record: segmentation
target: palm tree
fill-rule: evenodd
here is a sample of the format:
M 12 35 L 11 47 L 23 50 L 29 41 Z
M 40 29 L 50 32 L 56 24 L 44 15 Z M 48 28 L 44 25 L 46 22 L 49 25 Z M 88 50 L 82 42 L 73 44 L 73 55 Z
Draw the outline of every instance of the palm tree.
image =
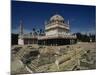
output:
M 42 35 L 42 29 L 38 30 L 40 31 L 40 35 Z
M 32 31 L 35 32 L 35 28 L 33 28 Z
M 37 33 L 39 37 L 40 34 L 40 30 L 38 28 Z
M 37 34 L 36 33 L 36 31 L 34 27 L 32 30 L 33 31 L 33 35 Z

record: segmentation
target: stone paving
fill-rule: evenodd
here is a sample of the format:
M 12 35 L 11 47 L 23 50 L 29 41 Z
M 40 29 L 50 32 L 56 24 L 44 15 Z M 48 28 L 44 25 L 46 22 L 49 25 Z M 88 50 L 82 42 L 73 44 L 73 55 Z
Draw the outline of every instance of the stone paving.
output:
M 17 46 L 13 46 L 12 49 L 11 54 L 12 52 L 11 57 L 12 55 L 11 59 L 12 57 L 11 64 L 11 72 L 16 74 L 17 73 L 21 74 L 22 73 L 34 73 L 45 72 L 49 72 L 66 71 L 80 70 L 84 70 L 95 69 L 96 67 L 96 44 L 94 43 L 83 43 L 82 42 L 72 45 L 55 46 L 45 46 L 31 45 Z M 23 63 L 21 63 L 17 61 L 21 61 Z M 18 48 L 19 50 L 16 49 Z M 26 62 L 28 63 L 25 63 Z

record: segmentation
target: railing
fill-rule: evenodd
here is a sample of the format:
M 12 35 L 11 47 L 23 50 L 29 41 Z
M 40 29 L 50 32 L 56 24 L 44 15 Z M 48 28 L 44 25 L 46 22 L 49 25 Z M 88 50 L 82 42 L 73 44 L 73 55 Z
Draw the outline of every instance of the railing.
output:
M 25 38 L 37 38 L 37 36 L 31 35 L 22 35 L 24 36 L 20 36 L 18 37 Z
M 64 38 L 77 38 L 76 35 L 69 35 L 65 34 L 67 35 L 59 34 L 58 35 L 54 35 L 42 36 L 38 37 L 38 39 L 51 38 L 55 38 L 53 37 L 61 38 L 59 37 Z
M 46 27 L 44 28 L 52 26 L 57 24 L 58 25 L 64 26 L 68 27 L 68 25 L 63 23 L 52 23 L 44 26 Z
M 58 27 L 65 29 L 68 29 L 69 31 L 69 26 L 61 25 L 53 25 L 51 26 L 45 27 L 45 31 L 46 30 L 53 28 Z
M 35 35 L 37 36 L 31 35 L 27 35 L 19 36 L 19 38 L 34 38 L 38 39 L 49 38 L 56 37 L 61 38 L 59 37 L 64 38 L 77 38 L 76 35 L 67 34 L 59 33 L 57 35 L 53 35 L 41 36 Z

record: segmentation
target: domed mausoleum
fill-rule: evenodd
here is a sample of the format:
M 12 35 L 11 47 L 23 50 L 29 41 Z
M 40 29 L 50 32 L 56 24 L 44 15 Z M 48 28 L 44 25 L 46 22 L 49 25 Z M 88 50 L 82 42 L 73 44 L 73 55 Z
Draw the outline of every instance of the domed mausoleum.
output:
M 40 36 L 36 35 L 38 36 L 34 35 L 36 36 L 32 35 L 33 36 L 29 38 L 28 36 L 27 38 L 27 42 L 25 42 L 26 40 L 25 41 L 26 37 L 25 39 L 23 35 L 23 44 L 28 44 L 26 43 L 34 44 L 34 42 L 31 41 L 35 41 L 35 44 L 38 43 L 36 44 L 45 45 L 61 45 L 72 44 L 76 43 L 77 38 L 76 35 L 72 35 L 70 32 L 70 29 L 69 20 L 67 21 L 65 21 L 63 17 L 61 15 L 57 14 L 53 15 L 46 23 L 45 21 L 45 35 L 44 36 Z M 29 43 L 30 38 L 31 40 Z
M 75 35 L 71 35 L 70 32 L 70 28 L 69 21 L 68 21 L 65 22 L 64 18 L 60 15 L 58 14 L 56 14 L 52 16 L 49 20 L 49 22 L 48 20 L 45 24 L 45 32 L 46 36 L 43 36 L 39 38 L 39 44 L 54 45 L 64 45 L 69 44 L 76 43 L 76 36 Z
M 48 36 L 49 35 L 57 35 L 55 36 L 64 35 L 68 35 L 70 30 L 69 27 L 70 29 L 69 24 L 69 22 L 66 22 L 65 24 L 64 18 L 61 16 L 57 14 L 53 16 L 52 16 L 45 26 L 46 35 Z

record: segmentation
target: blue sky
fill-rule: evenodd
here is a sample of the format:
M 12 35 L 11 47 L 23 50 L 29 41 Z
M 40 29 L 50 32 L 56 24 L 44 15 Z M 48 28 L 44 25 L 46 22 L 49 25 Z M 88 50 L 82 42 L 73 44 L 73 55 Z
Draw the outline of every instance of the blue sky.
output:
M 11 9 L 11 24 L 12 32 L 14 33 L 18 33 L 18 31 L 20 20 L 22 20 L 23 21 L 24 29 L 25 32 L 28 32 L 32 30 L 32 28 L 40 29 L 44 29 L 44 22 L 49 20 L 51 16 L 52 16 L 57 13 L 58 14 L 59 14 L 64 17 L 66 23 L 69 19 L 70 22 L 71 32 L 80 32 L 84 33 L 88 32 L 95 33 L 96 27 L 96 7 L 94 6 L 90 6 L 76 5 L 62 4 L 46 3 L 30 2 L 16 1 L 12 1 L 11 6 L 12 4 Z

